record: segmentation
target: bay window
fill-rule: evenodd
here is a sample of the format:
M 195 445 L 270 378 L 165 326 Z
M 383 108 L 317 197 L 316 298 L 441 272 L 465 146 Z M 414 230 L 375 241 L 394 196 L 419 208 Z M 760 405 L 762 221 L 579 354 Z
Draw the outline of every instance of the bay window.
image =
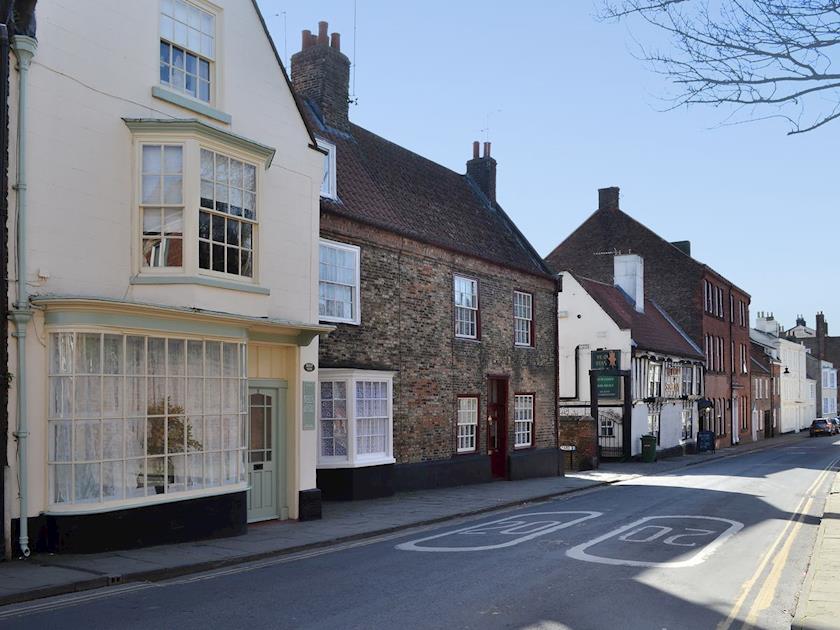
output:
M 213 128 L 196 120 L 178 120 L 126 119 L 126 124 L 135 135 L 137 146 L 137 171 L 138 191 L 136 203 L 137 252 L 132 284 L 152 284 L 161 281 L 167 284 L 201 284 L 266 294 L 269 290 L 257 286 L 260 188 L 259 164 L 269 165 L 275 150 Z
M 458 401 L 457 414 L 457 452 L 461 453 L 466 452 L 473 452 L 477 450 L 478 401 L 478 397 L 459 396 L 457 400 Z
M 518 394 L 514 396 L 514 429 L 515 437 L 514 444 L 515 448 L 521 448 L 533 446 L 534 403 L 534 394 Z
M 55 507 L 78 505 L 142 503 L 169 496 L 200 491 L 211 494 L 244 484 L 247 474 L 244 466 L 246 399 L 245 346 L 238 342 L 100 331 L 63 331 L 50 333 L 48 425 L 49 503 Z
M 393 413 L 392 408 L 392 373 L 375 371 L 321 369 L 319 375 L 319 451 L 318 466 L 323 467 L 353 467 L 393 463 L 392 450 Z

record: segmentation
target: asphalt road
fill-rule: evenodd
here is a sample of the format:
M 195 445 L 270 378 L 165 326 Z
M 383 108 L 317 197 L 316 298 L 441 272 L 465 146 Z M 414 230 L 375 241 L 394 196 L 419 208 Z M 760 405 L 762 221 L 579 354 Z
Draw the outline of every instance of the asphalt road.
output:
M 840 440 L 819 437 L 801 444 L 740 456 L 512 510 L 336 547 L 156 584 L 129 585 L 0 609 L 0 628 L 250 628 L 475 628 L 670 629 L 789 628 L 831 478 L 833 461 L 840 458 Z

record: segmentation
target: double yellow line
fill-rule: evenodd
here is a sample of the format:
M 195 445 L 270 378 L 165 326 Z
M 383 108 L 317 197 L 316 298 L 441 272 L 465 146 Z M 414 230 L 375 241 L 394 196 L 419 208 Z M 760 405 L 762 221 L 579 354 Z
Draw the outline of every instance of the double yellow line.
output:
M 821 485 L 840 459 L 831 462 L 808 488 L 782 531 L 764 555 L 754 574 L 743 584 L 741 593 L 726 619 L 718 623 L 717 630 L 729 630 L 744 607 L 749 596 L 765 571 L 768 564 L 772 562 L 771 569 L 761 584 L 760 589 L 748 610 L 741 630 L 753 627 L 760 613 L 771 605 L 777 588 L 794 542 L 814 502 L 813 494 Z

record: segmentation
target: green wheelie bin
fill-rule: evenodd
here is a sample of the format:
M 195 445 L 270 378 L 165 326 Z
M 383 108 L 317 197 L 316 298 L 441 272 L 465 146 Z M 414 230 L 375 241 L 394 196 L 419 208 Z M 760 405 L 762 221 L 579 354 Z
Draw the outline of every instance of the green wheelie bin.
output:
M 657 439 L 655 435 L 643 435 L 641 438 L 642 461 L 646 463 L 653 463 L 656 459 L 656 455 Z

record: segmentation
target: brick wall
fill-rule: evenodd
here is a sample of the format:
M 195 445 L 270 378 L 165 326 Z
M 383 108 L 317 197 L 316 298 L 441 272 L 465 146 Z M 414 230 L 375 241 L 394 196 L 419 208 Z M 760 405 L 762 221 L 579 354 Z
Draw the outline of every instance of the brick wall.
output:
M 456 455 L 456 407 L 458 394 L 479 396 L 479 453 L 487 453 L 487 375 L 509 376 L 508 433 L 509 451 L 513 448 L 513 394 L 535 393 L 535 448 L 556 447 L 555 430 L 556 361 L 555 342 L 555 299 L 553 279 L 515 271 L 406 238 L 322 211 L 321 235 L 325 238 L 361 247 L 361 326 L 341 324 L 320 345 L 320 367 L 349 367 L 395 371 L 394 388 L 394 455 L 398 464 L 447 459 Z M 479 279 L 481 341 L 462 340 L 454 338 L 453 277 L 454 272 Z M 529 291 L 534 295 L 535 347 L 531 349 L 514 347 L 513 314 L 513 290 Z
M 562 453 L 563 462 L 565 470 L 590 470 L 599 466 L 598 449 L 598 433 L 596 421 L 590 416 L 562 416 L 558 423 L 559 445 L 574 445 L 576 450 L 572 452 L 566 451 Z

